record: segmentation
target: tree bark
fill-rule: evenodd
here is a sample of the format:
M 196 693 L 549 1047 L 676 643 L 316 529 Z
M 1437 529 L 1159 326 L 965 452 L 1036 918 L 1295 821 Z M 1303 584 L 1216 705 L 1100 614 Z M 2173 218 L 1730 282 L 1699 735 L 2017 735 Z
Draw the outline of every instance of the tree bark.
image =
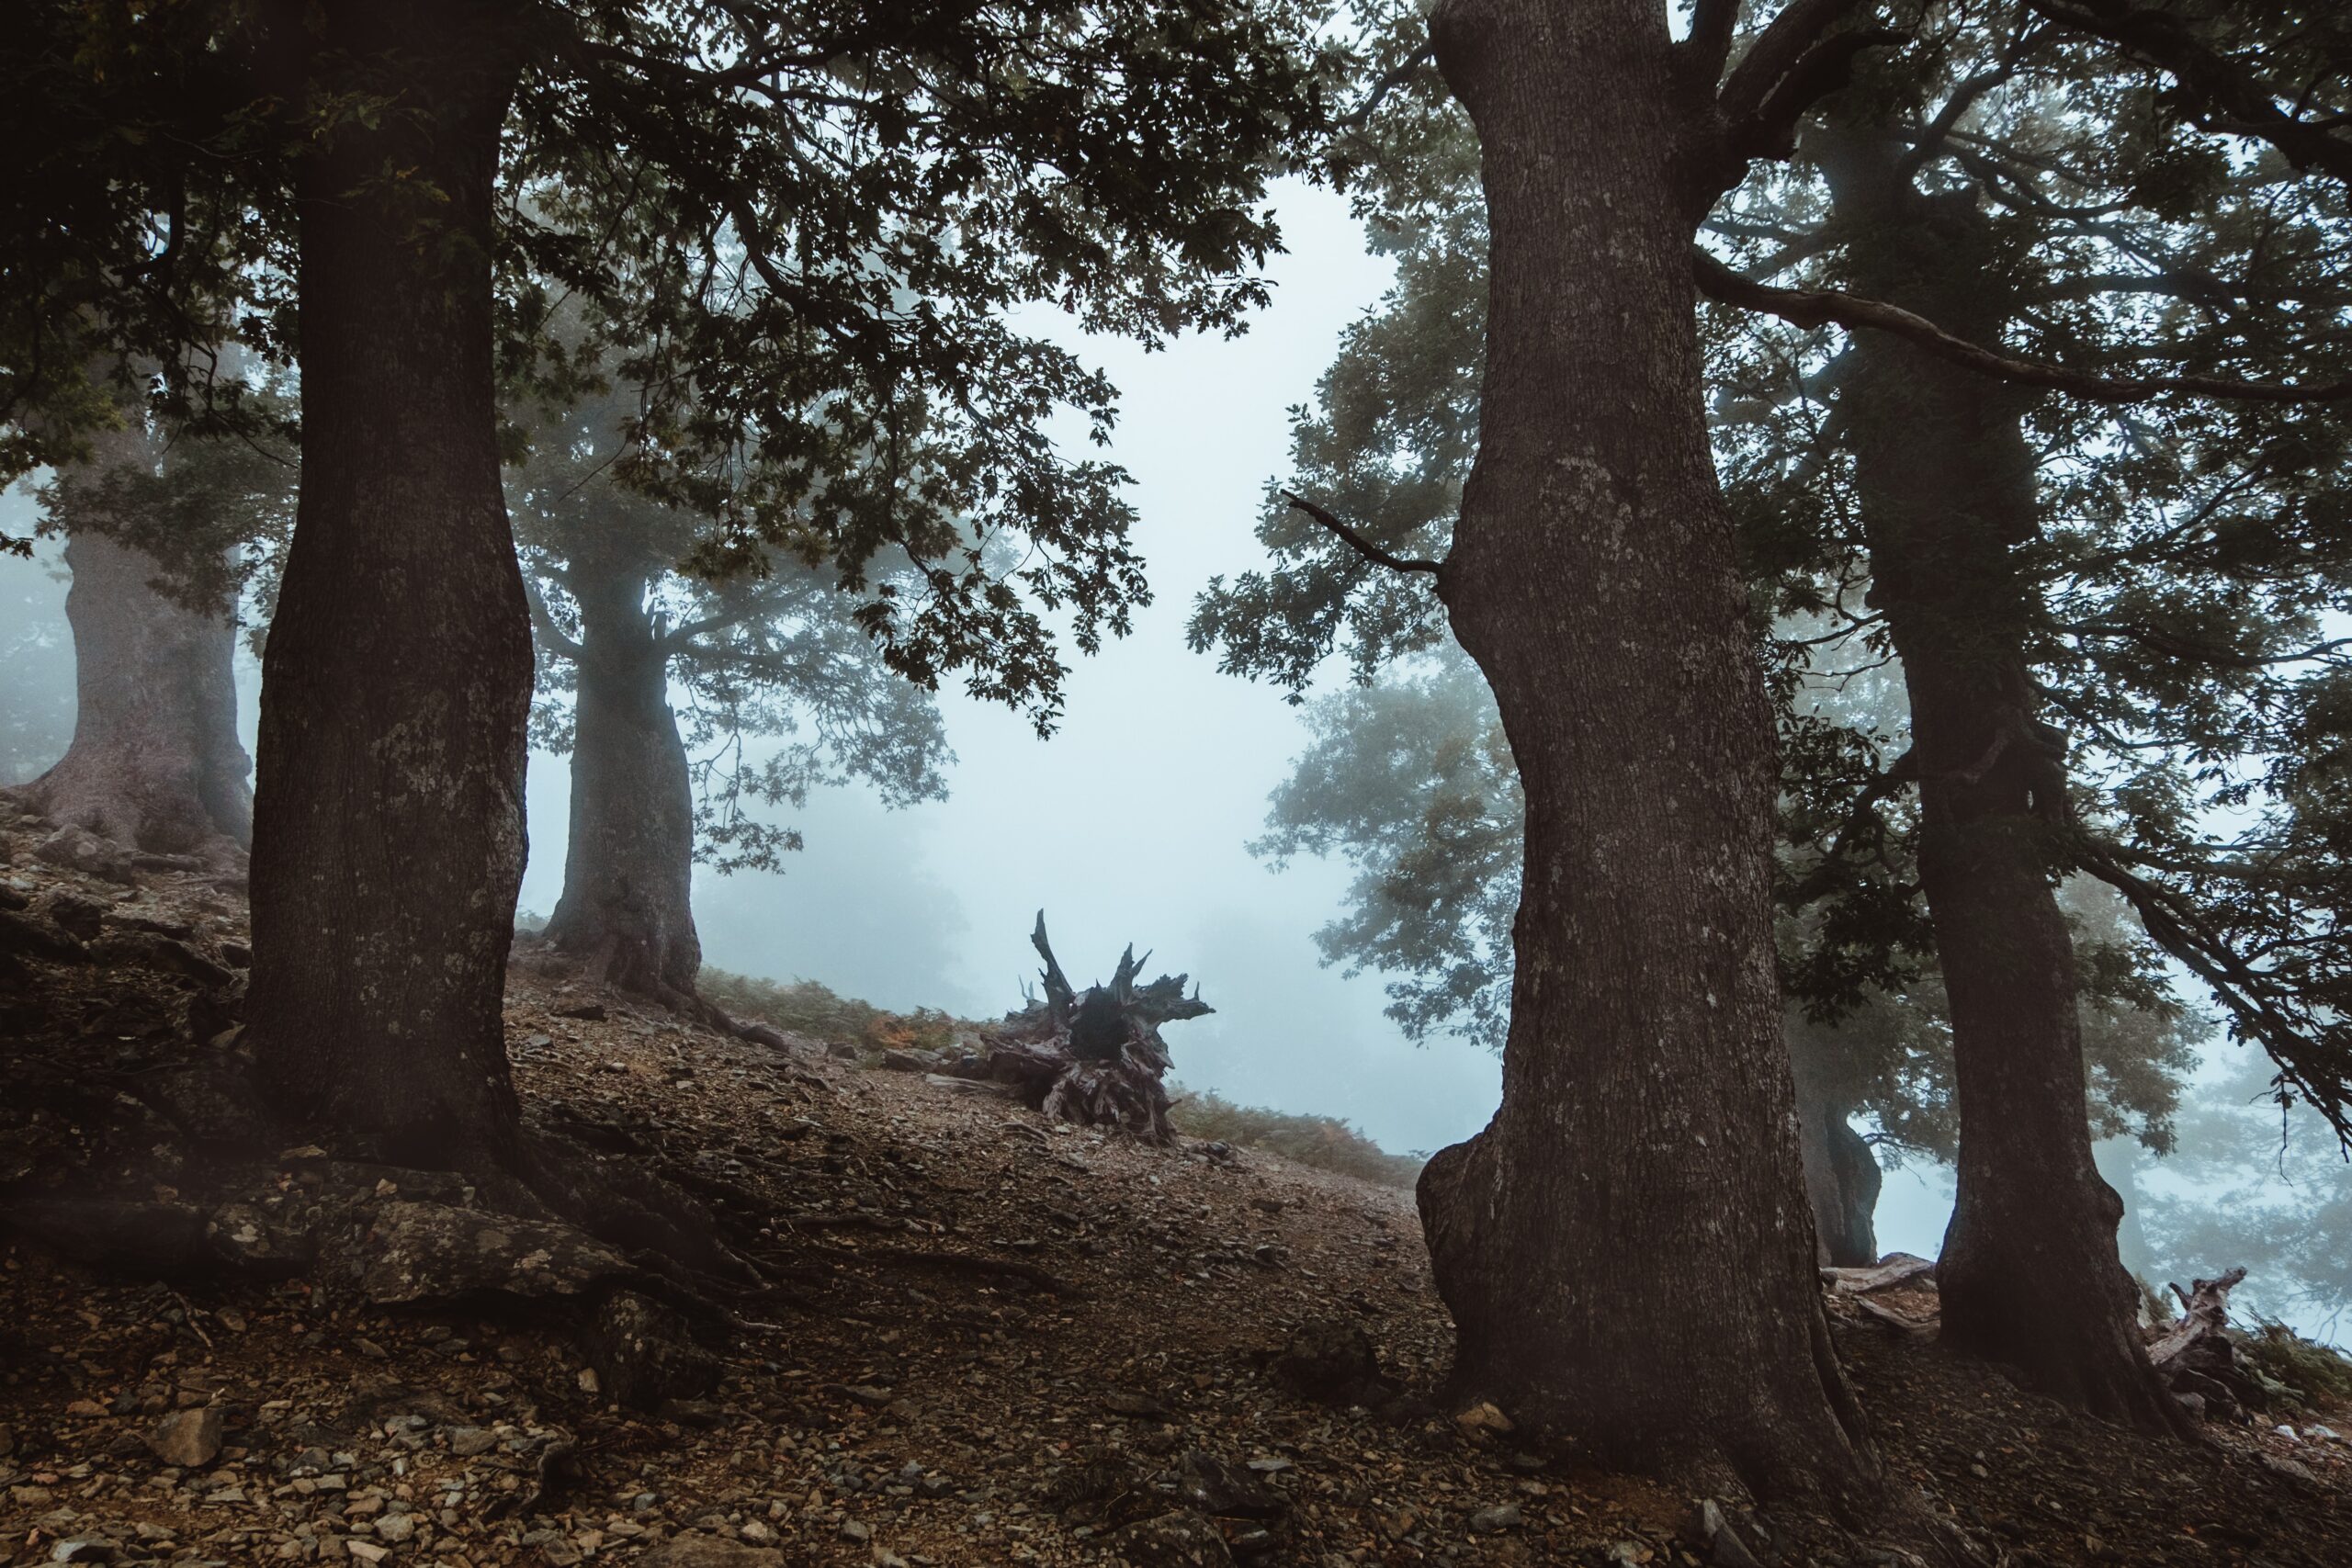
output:
M 1442 0 L 1431 23 L 1439 66 L 1477 125 L 1492 239 L 1480 447 L 1440 585 L 1457 636 L 1492 684 L 1526 790 L 1525 864 L 1501 1107 L 1484 1132 L 1431 1160 L 1419 1190 L 1435 1277 L 1458 1326 L 1456 1384 L 1571 1438 L 1596 1460 L 1699 1478 L 1732 1472 L 1759 1492 L 1859 1496 L 1876 1488 L 1876 1462 L 1829 1341 L 1817 1283 L 1774 967 L 1770 884 L 1775 772 L 1771 720 L 1704 424 L 1689 252 L 1707 201 L 1684 156 L 1705 115 L 1677 83 L 1664 9 L 1648 0 Z
M 691 908 L 694 813 L 686 755 L 668 697 L 668 658 L 645 607 L 646 569 L 590 559 L 574 561 L 568 577 L 581 612 L 569 831 L 563 891 L 544 934 L 560 950 L 587 957 L 599 978 L 678 1004 L 693 999 L 702 956 Z
M 138 850 L 230 860 L 252 843 L 251 763 L 236 734 L 233 623 L 226 614 L 209 614 L 169 599 L 151 585 L 163 570 L 154 559 L 92 527 L 71 534 L 63 554 L 72 577 L 65 607 L 74 643 L 77 704 L 74 739 L 61 761 L 18 793 L 26 808 Z M 93 463 L 62 478 L 65 487 L 96 481 L 117 467 L 152 473 L 158 455 L 145 432 L 133 428 L 99 434 Z
M 517 71 L 506 7 L 439 0 L 325 7 L 312 42 L 320 95 L 394 106 L 342 118 L 314 142 L 297 175 L 304 465 L 296 526 L 265 659 L 252 887 L 251 1036 L 265 1081 L 282 1108 L 336 1145 L 415 1166 L 497 1161 L 514 1149 L 517 1113 L 502 1034 L 503 983 L 525 850 L 523 788 L 532 662 L 527 611 L 502 492 L 492 351 L 492 194 L 501 125 Z
M 2038 530 L 2034 454 L 2023 433 L 2021 394 L 1883 334 L 1860 333 L 1842 391 L 1878 606 L 1905 668 L 1922 803 L 1919 868 L 1950 999 L 1960 1129 L 1956 1205 L 1938 1266 L 1944 1340 L 1963 1352 L 2014 1366 L 2031 1385 L 2073 1404 L 2149 1429 L 2177 1429 L 2182 1418 L 2154 1376 L 2135 1329 L 2136 1293 L 2117 1256 L 2121 1202 L 2093 1165 L 2072 937 L 2055 897 L 2050 828 L 2065 819 L 2064 741 L 2033 717 L 2038 704 L 2026 655 L 2033 606 L 2014 555 Z M 1996 234 L 1968 197 L 1922 196 L 1898 168 L 1896 147 L 1875 137 L 1838 134 L 1818 141 L 1862 292 L 1905 306 L 1977 343 L 1997 343 L 2004 316 Z

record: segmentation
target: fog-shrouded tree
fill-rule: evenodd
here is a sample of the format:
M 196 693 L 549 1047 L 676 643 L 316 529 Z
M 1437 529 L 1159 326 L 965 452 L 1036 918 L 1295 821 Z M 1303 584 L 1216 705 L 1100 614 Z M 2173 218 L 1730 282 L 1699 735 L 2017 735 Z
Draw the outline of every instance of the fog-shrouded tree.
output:
M 141 400 L 118 402 L 114 424 L 87 433 L 82 456 L 64 463 L 40 489 L 40 533 L 62 537 L 74 675 L 72 741 L 53 765 L 17 792 L 25 808 L 133 851 L 232 863 L 251 845 L 251 762 L 238 735 L 234 670 L 240 601 L 264 542 L 283 536 L 291 497 L 291 471 L 286 453 L 253 442 L 175 436 L 152 421 Z
M 2117 217 L 2175 223 L 2217 155 L 2166 96 L 2178 79 L 2060 17 L 2022 27 L 2004 9 L 1791 4 L 1751 26 L 1738 4 L 1701 4 L 1678 40 L 1655 13 L 1483 4 L 1437 6 L 1425 52 L 1409 13 L 1395 33 L 1394 66 L 1332 152 L 1368 186 L 1363 208 L 1400 263 L 1399 309 L 1357 331 L 1453 346 L 1422 366 L 1336 374 L 1326 389 L 1373 391 L 1300 438 L 1300 491 L 1261 532 L 1281 564 L 1213 588 L 1193 628 L 1234 669 L 1302 684 L 1337 650 L 1363 671 L 1453 634 L 1488 676 L 1526 790 L 1528 815 L 1503 1111 L 1479 1140 L 1433 1163 L 1422 1191 L 1441 1285 L 1464 1328 L 1464 1377 L 1498 1386 L 1510 1343 L 1521 1380 L 1586 1395 L 1629 1336 L 1680 1332 L 1589 1299 L 1557 1309 L 1532 1256 L 1592 1194 L 1623 1194 L 1638 1156 L 1599 1156 L 1603 1170 L 1546 1176 L 1544 1145 L 1600 1149 L 1602 1110 L 1634 1126 L 1719 1121 L 1709 1093 L 1640 1105 L 1642 1070 L 1714 1086 L 1738 1033 L 1711 956 L 1758 939 L 1719 918 L 1730 884 L 1687 919 L 1628 887 L 1678 897 L 1678 857 L 1703 840 L 1718 863 L 1768 852 L 1726 841 L 1701 804 L 1770 797 L 1770 782 L 1725 771 L 1751 649 L 1785 615 L 1824 616 L 1861 662 L 1886 662 L 1894 638 L 1879 608 L 1840 389 L 1872 334 L 1979 381 L 1989 403 L 2045 411 L 2077 479 L 2103 447 L 2124 454 L 2118 483 L 2049 487 L 2051 498 L 2101 498 L 2064 536 L 2072 563 L 2036 559 L 2014 527 L 1995 555 L 2030 565 L 2075 624 L 2032 652 L 2059 660 L 2066 701 L 2092 694 L 2087 738 L 2130 766 L 2102 773 L 2105 799 L 2053 815 L 2031 873 L 1930 849 L 1950 913 L 1979 895 L 2018 900 L 2008 936 L 2041 944 L 2031 986 L 1997 995 L 1973 957 L 1953 1012 L 1984 1159 L 1962 1154 L 1962 1186 L 2050 1196 L 1973 1234 L 2004 1238 L 1960 1270 L 1962 1338 L 2067 1398 L 2157 1427 L 2178 1424 L 2139 1354 L 2106 1190 L 2091 1165 L 2069 944 L 2049 891 L 2071 869 L 2115 882 L 2160 945 L 2198 970 L 2233 1024 L 2267 1045 L 2291 1086 L 2327 1100 L 2346 1059 L 2316 1001 L 2328 983 L 2290 902 L 2327 920 L 2312 859 L 2262 893 L 2191 888 L 2211 850 L 2151 865 L 2231 790 L 2218 738 L 2282 737 L 2308 701 L 2313 612 L 2333 549 L 2319 530 L 2327 482 L 2296 486 L 2282 451 L 2326 452 L 2329 321 L 2271 310 L 2256 335 L 2215 324 L 2211 268 L 2158 276 L 2178 241 Z M 2069 248 L 2057 331 L 1979 341 L 1861 291 L 1761 288 L 1781 271 L 1844 259 L 1819 164 L 1742 177 L 1799 150 L 1804 111 L 1824 100 L 1925 150 L 1907 172 L 1965 186 L 1993 106 L 2041 106 L 2026 130 L 2106 140 L 2094 161 L 2133 171 L 2075 207 L 2065 158 L 2029 146 L 1999 188 L 2013 214 L 2071 217 L 2102 245 Z M 1916 967 L 1947 933 L 1918 876 L 1920 768 L 1874 737 L 1792 712 L 1788 649 L 1765 688 L 1781 698 L 1783 826 L 1813 859 L 1783 868 L 1780 897 L 1811 938 L 1784 973 L 1792 995 L 1832 1010 Z M 1732 505 L 1713 504 L 1713 477 L 1668 479 L 1702 407 L 1698 350 L 1681 347 L 1684 265 L 1705 292 L 1712 378 L 1736 401 L 1757 391 L 1727 342 L 1774 339 L 1751 312 L 1846 330 L 1852 352 L 1792 353 L 1777 342 L 1761 440 L 1718 442 Z M 2333 297 L 2310 237 L 2336 189 L 2267 167 L 2260 145 L 2239 161 L 2286 210 L 2257 297 L 2291 273 L 2284 303 Z M 1899 477 L 1970 512 L 1983 485 L 2018 467 L 1951 471 L 1984 426 L 1874 410 L 1892 437 L 1952 441 Z M 2293 524 L 2255 549 L 2211 502 L 2227 454 L 2254 451 Z M 1781 1400 L 1812 1411 L 1784 1337 L 1779 1371 L 1723 1375 L 1756 1402 L 1729 1426 L 1754 1431 Z M 1781 1428 L 1758 1440 L 1804 1483 L 1864 1471 L 1834 1438 L 1798 1457 Z M 1724 570 L 1752 584 L 1735 643 L 1707 640 L 1704 585 Z M 2148 346 L 2140 299 L 2184 289 L 2208 315 Z M 1701 1000 L 1706 1022 L 1632 1012 L 1589 989 L 1611 986 Z M 2050 737 L 2012 724 L 2020 740 L 1985 764 L 2009 781 L 2048 763 Z M 1903 44 L 1883 73 L 1915 98 L 1838 93 L 1858 61 Z M 2191 436 L 2177 473 L 2135 442 L 2135 412 Z M 1475 129 L 1481 185 L 1462 179 L 1465 139 L 1420 61 L 1431 60 Z M 1923 780 L 1931 794 L 1975 790 L 1989 744 Z M 2150 592 L 2154 556 L 2211 568 L 2185 592 Z M 1662 1236 L 1713 1217 L 1688 1201 L 1642 1216 Z M 2102 803 L 2156 840 L 2119 858 Z M 2036 67 L 2013 95 L 2002 49 L 2020 39 Z M 2011 1264 L 2054 1245 L 2066 1255 L 2046 1280 Z M 1476 386 L 1476 406 L 1434 407 L 1416 393 Z M 2260 230 L 2253 220 L 2213 225 L 2223 251 Z M 1611 1440 L 1651 1418 L 1630 1390 Z M 2238 72 L 2264 40 L 2243 30 L 2226 39 Z M 1990 678 L 1973 654 L 1930 680 Z M 1993 1021 L 2040 996 L 2030 1031 Z M 2147 706 L 2156 692 L 2192 697 L 2187 716 Z M 2225 637 L 2211 637 L 2216 605 L 2240 612 Z M 1702 231 L 1742 266 L 1691 247 Z M 1466 277 L 1449 300 L 1413 290 Z
M 679 570 L 699 540 L 701 518 L 624 487 L 611 471 L 627 448 L 627 413 L 642 401 L 621 388 L 533 423 L 507 484 L 542 656 L 536 739 L 571 756 L 570 820 L 562 894 L 542 935 L 557 948 L 584 958 L 596 976 L 699 1012 L 700 945 L 692 911 L 692 872 L 698 860 L 724 870 L 775 870 L 798 834 L 761 816 L 757 807 L 802 806 L 812 786 L 861 780 L 892 806 L 944 795 L 944 731 L 930 695 L 887 667 L 878 646 L 856 618 L 861 598 L 842 592 L 827 574 L 788 556 L 715 581 Z
M 254 847 L 249 1043 L 279 1110 L 351 1149 L 421 1165 L 502 1163 L 532 1178 L 503 1049 L 500 1001 L 525 845 L 521 791 L 533 680 L 529 615 L 501 484 L 501 385 L 559 396 L 574 369 L 548 323 L 559 298 L 594 320 L 620 376 L 661 393 L 638 417 L 634 486 L 701 510 L 738 557 L 780 547 L 857 586 L 886 547 L 918 562 L 920 594 L 876 589 L 863 623 L 895 670 L 926 682 L 951 672 L 1049 721 L 1062 671 L 1039 611 L 1066 609 L 1080 647 L 1120 628 L 1144 591 L 1115 469 L 1064 457 L 1047 430 L 1060 410 L 1107 432 L 1113 389 L 1076 358 L 1011 326 L 1017 307 L 1054 304 L 1090 326 L 1147 339 L 1233 324 L 1265 296 L 1254 268 L 1277 238 L 1261 199 L 1281 144 L 1318 122 L 1322 54 L 1306 9 L 1219 0 L 1170 16 L 1156 6 L 587 4 L 420 0 L 307 10 L 201 4 L 131 12 L 56 2 L 18 8 L 0 85 L 0 123 L 23 150 L 0 243 L 0 408 L 13 466 L 43 461 L 86 399 L 78 366 L 134 358 L 168 367 L 157 403 L 198 428 L 234 426 L 246 417 L 195 348 L 232 338 L 277 363 L 299 358 L 303 485 L 265 658 Z M 981 569 L 985 540 L 1010 533 L 1026 564 L 1009 581 Z M 919 440 L 924 464 L 843 470 L 842 452 L 908 455 Z

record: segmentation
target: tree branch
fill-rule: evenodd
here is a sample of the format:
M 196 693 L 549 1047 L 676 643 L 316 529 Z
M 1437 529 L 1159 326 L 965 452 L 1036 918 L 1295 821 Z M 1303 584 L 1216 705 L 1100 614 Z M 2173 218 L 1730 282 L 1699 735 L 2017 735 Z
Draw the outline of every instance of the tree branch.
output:
M 1925 318 L 1896 306 L 1837 291 L 1781 288 L 1750 281 L 1702 250 L 1694 248 L 1692 265 L 1700 293 L 1717 301 L 1772 315 L 1806 329 L 1834 323 L 1852 332 L 1866 329 L 1889 333 L 1951 362 L 1996 379 L 2060 390 L 2098 402 L 2131 403 L 2175 394 L 2233 400 L 2287 403 L 2335 401 L 2352 397 L 2352 378 L 2306 385 L 2253 382 L 2222 378 L 2183 376 L 2138 378 L 2108 377 L 2075 371 L 2061 366 L 2004 355 L 1951 333 Z
M 1322 507 L 1292 492 L 1284 491 L 1284 498 L 1290 506 L 1304 513 L 1373 563 L 1400 572 L 1422 572 L 1442 581 L 1442 564 L 1437 561 L 1419 558 L 1400 558 L 1378 547 Z
M 1688 80 L 1710 91 L 1719 84 L 1732 47 L 1743 0 L 1696 0 L 1690 33 L 1679 46 Z
M 2139 6 L 2123 0 L 2027 0 L 2035 12 L 2063 27 L 2103 39 L 2173 77 L 2185 96 L 2205 106 L 2199 117 L 2209 130 L 2267 141 L 2300 170 L 2318 169 L 2352 186 L 2352 139 L 2330 133 L 2343 117 L 2332 115 L 2316 121 L 2296 117 L 2280 108 L 2276 96 L 2244 64 L 2199 39 L 2182 20 L 2155 6 Z
M 1764 29 L 1724 81 L 1717 102 L 1725 119 L 1736 123 L 1752 118 L 1801 59 L 1860 0 L 1791 0 Z
M 526 570 L 522 574 L 531 621 L 542 638 L 560 657 L 576 661 L 582 657 L 583 650 L 581 644 L 565 635 L 554 621 L 532 573 Z

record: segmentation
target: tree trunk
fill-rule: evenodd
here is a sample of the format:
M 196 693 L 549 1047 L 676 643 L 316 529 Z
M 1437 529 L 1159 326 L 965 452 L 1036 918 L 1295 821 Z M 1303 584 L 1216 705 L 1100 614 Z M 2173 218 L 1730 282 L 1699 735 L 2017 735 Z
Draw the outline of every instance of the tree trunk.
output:
M 1855 1495 L 1875 1486 L 1875 1461 L 1830 1344 L 1820 1302 L 1775 979 L 1770 889 L 1775 770 L 1770 716 L 1703 421 L 1689 252 L 1702 208 L 1677 153 L 1697 116 L 1676 86 L 1664 8 L 1647 0 L 1442 0 L 1431 21 L 1440 68 L 1477 124 L 1491 232 L 1490 295 L 1479 451 L 1441 584 L 1457 636 L 1491 682 L 1526 789 L 1525 863 L 1501 1108 L 1484 1132 L 1431 1160 L 1419 1191 L 1437 1283 L 1458 1325 L 1456 1384 L 1571 1438 L 1596 1460 L 1703 1478 L 1730 1471 L 1759 1491 Z
M 1854 1108 L 1840 1100 L 1833 1063 L 1825 1056 L 1838 1048 L 1835 1033 L 1824 1034 L 1802 1020 L 1791 1019 L 1785 1028 L 1792 1061 L 1804 1185 L 1815 1221 L 1820 1264 L 1844 1268 L 1868 1267 L 1879 1261 L 1873 1217 L 1883 1178 L 1871 1146 L 1849 1122 Z
M 296 529 L 265 658 L 252 890 L 254 963 L 248 1015 L 261 1074 L 281 1106 L 339 1146 L 414 1165 L 477 1164 L 510 1154 L 518 1116 L 502 1036 L 503 983 L 525 850 L 523 788 L 532 660 L 526 606 L 502 493 L 492 351 L 491 234 L 499 131 L 516 71 L 505 7 L 434 0 L 325 7 L 314 39 L 322 93 L 398 103 L 398 109 L 339 121 L 312 146 L 297 176 L 304 463 Z
M 18 794 L 27 808 L 141 851 L 227 858 L 252 843 L 251 763 L 237 736 L 233 664 L 235 627 L 226 614 L 208 614 L 175 602 L 150 586 L 163 570 L 153 558 L 92 527 L 72 533 L 63 555 L 72 575 L 66 607 L 74 642 L 77 705 L 74 739 L 62 759 Z M 118 466 L 152 473 L 156 455 L 145 433 L 133 429 L 99 434 L 95 462 L 63 478 L 67 487 L 96 480 Z
M 2035 464 L 2018 393 L 1882 335 L 1857 336 L 1853 369 L 1841 387 L 1873 578 L 1871 603 L 1883 612 L 1905 673 L 1922 806 L 1919 867 L 1950 1000 L 1960 1127 L 1957 1202 L 1938 1266 L 1944 1339 L 1957 1349 L 2016 1367 L 2030 1384 L 2071 1404 L 2154 1430 L 2177 1427 L 2179 1412 L 2156 1383 L 2135 1329 L 2136 1293 L 2117 1256 L 2120 1202 L 2093 1165 L 2072 937 L 2055 897 L 2049 829 L 2065 817 L 2063 741 L 2039 722 L 2026 651 L 2032 609 L 2013 553 L 2036 534 Z M 1967 197 L 1927 197 L 1898 170 L 1896 148 L 1879 140 L 1822 138 L 1821 148 L 1862 292 L 1906 307 L 1975 342 L 1998 343 L 2004 312 L 1996 234 Z
M 546 939 L 562 951 L 587 956 L 600 979 L 681 1004 L 692 1000 L 702 957 L 690 906 L 695 820 L 686 756 L 668 698 L 668 660 L 645 605 L 647 571 L 625 567 L 603 569 L 593 561 L 575 561 L 569 577 L 582 615 L 564 890 L 547 928 Z

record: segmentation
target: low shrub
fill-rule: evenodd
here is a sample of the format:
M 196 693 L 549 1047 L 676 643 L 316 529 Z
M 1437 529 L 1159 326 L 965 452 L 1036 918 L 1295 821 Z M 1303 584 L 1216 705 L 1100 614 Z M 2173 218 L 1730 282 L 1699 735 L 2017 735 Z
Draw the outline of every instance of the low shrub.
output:
M 1274 1153 L 1298 1163 L 1386 1185 L 1410 1188 L 1419 1177 L 1422 1160 L 1388 1153 L 1342 1120 L 1322 1116 L 1294 1114 L 1237 1104 L 1214 1092 L 1189 1093 L 1171 1087 L 1178 1098 L 1170 1119 L 1184 1135 Z

